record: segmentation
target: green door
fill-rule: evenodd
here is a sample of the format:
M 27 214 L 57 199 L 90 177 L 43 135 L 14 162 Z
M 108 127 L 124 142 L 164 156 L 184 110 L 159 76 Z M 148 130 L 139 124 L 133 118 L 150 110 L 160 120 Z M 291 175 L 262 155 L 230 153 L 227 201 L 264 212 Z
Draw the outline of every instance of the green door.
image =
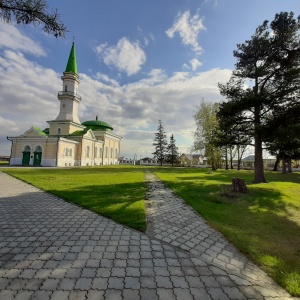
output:
M 23 152 L 22 165 L 29 165 L 30 157 L 30 152 Z
M 42 153 L 43 152 L 35 152 L 34 155 L 34 160 L 33 165 L 37 166 L 41 165 Z

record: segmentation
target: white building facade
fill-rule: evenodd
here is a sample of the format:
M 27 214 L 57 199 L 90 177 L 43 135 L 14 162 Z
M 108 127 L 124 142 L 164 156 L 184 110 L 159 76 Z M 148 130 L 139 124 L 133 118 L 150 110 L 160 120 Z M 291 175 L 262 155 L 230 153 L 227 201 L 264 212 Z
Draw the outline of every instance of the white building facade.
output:
M 78 93 L 80 80 L 78 74 L 74 42 L 73 43 L 66 69 L 62 76 L 63 90 L 58 92 L 58 99 L 60 103 L 59 113 L 55 120 L 47 121 L 50 127 L 43 130 L 36 127 L 32 127 L 23 134 L 16 137 L 6 137 L 12 142 L 11 151 L 10 165 L 67 167 L 76 166 L 84 166 L 107 165 L 118 164 L 119 160 L 120 147 L 121 137 L 113 133 L 113 128 L 105 122 L 98 120 L 97 116 L 95 120 L 88 121 L 81 123 L 78 116 L 79 105 L 82 99 Z

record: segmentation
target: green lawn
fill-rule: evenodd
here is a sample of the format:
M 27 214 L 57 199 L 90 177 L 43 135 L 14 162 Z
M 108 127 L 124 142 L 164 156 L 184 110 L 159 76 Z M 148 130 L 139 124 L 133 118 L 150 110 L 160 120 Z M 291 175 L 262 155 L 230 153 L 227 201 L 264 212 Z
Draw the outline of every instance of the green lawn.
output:
M 300 173 L 284 174 L 267 172 L 266 177 L 269 183 L 252 185 L 253 171 L 227 171 L 223 170 L 211 173 L 206 169 L 184 168 L 147 168 L 154 172 L 171 188 L 206 219 L 210 225 L 221 232 L 239 249 L 260 266 L 277 282 L 293 295 L 300 297 Z M 144 203 L 146 188 L 144 181 L 144 168 L 137 166 L 103 166 L 103 167 L 64 169 L 36 169 L 32 168 L 8 169 L 0 169 L 8 173 L 78 205 L 82 206 L 135 229 L 142 231 L 146 229 Z M 249 194 L 231 198 L 220 196 L 220 184 L 230 184 L 232 177 L 239 177 L 244 179 L 249 189 Z
M 267 172 L 266 177 L 269 183 L 265 184 L 251 184 L 253 177 L 253 171 L 245 171 L 223 170 L 211 173 L 206 169 L 182 168 L 158 168 L 154 171 L 162 180 L 207 220 L 210 225 L 221 232 L 235 245 L 253 261 L 259 265 L 277 282 L 293 295 L 300 296 L 300 173 L 290 174 L 283 174 Z M 244 178 L 249 189 L 249 194 L 231 198 L 220 196 L 220 184 L 230 184 L 232 177 Z
M 144 169 L 131 167 L 113 166 L 106 167 L 102 167 L 63 169 L 33 169 L 35 168 L 2 169 L 0 170 L 21 179 L 46 191 L 63 198 L 71 202 L 105 216 L 132 228 L 142 231 L 146 229 L 144 201 L 146 192 L 146 187 L 144 181 Z

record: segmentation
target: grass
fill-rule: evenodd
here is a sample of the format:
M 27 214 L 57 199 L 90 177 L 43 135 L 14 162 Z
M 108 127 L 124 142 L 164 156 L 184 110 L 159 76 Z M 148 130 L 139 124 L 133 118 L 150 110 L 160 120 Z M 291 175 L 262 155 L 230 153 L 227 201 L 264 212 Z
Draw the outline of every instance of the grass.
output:
M 265 184 L 251 184 L 253 177 L 253 171 L 227 171 L 223 170 L 211 173 L 206 169 L 180 168 L 158 168 L 154 171 L 162 180 L 207 220 L 210 225 L 225 235 L 232 243 L 252 260 L 259 265 L 279 284 L 294 296 L 300 296 L 300 177 L 300 173 L 290 174 L 283 174 L 267 172 L 266 176 L 269 183 Z M 220 196 L 220 184 L 230 184 L 232 177 L 244 178 L 249 190 L 249 194 L 231 198 Z
M 0 166 L 2 166 L 9 165 L 9 161 L 1 161 L 0 159 Z
M 68 169 L 35 169 L 31 168 L 5 169 L 0 170 L 49 192 L 65 199 L 68 201 L 95 212 L 130 227 L 140 231 L 145 231 L 146 227 L 146 221 L 144 203 L 146 188 L 144 181 L 144 170 L 140 168 L 132 168 L 117 166 L 111 166 L 107 167 L 80 168 Z
M 223 170 L 211 173 L 206 169 L 182 168 L 148 168 L 154 172 L 171 188 L 206 219 L 210 225 L 222 233 L 242 252 L 259 265 L 278 283 L 294 296 L 300 296 L 300 173 L 286 174 L 267 172 L 266 177 L 269 183 L 252 185 L 253 171 L 245 171 Z M 146 230 L 144 202 L 146 190 L 144 182 L 144 168 L 137 166 L 105 166 L 101 167 L 66 169 L 35 169 L 31 168 L 5 169 L 1 170 L 76 204 L 96 212 L 123 224 L 141 231 Z M 230 184 L 232 177 L 239 177 L 245 179 L 250 194 L 229 198 L 220 195 L 220 184 Z

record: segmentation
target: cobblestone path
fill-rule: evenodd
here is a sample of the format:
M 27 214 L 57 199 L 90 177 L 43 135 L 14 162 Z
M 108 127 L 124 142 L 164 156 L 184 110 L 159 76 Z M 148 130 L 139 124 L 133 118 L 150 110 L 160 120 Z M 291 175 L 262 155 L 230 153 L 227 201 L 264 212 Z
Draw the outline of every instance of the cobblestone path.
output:
M 161 300 L 177 299 L 192 300 L 235 299 L 291 299 L 288 294 L 273 283 L 260 271 L 248 262 L 217 233 L 210 229 L 202 218 L 197 215 L 169 190 L 165 188 L 153 175 L 147 174 L 150 187 L 147 204 L 151 204 L 148 210 L 152 228 L 149 236 L 131 229 L 84 209 L 69 203 L 0 172 L 0 300 L 12 299 L 16 300 L 39 299 L 43 300 L 52 299 L 65 300 L 80 299 L 123 299 L 127 300 L 142 299 Z M 204 227 L 201 233 L 195 229 Z M 182 217 L 178 214 L 182 209 Z

